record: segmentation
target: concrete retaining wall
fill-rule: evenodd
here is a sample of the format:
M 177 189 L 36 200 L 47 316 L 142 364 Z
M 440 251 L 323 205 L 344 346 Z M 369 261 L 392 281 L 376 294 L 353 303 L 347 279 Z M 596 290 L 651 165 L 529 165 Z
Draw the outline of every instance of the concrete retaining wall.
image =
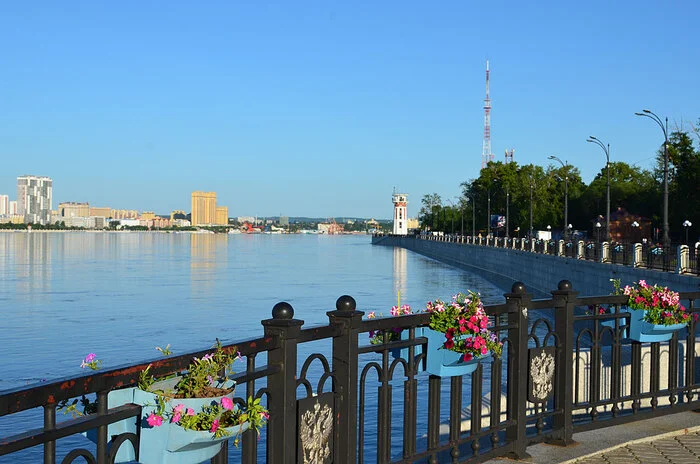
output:
M 572 282 L 574 289 L 580 292 L 580 296 L 607 295 L 612 291 L 611 278 L 620 279 L 624 285 L 643 279 L 651 283 L 667 286 L 675 291 L 698 291 L 700 287 L 700 277 L 619 265 L 601 263 L 516 250 L 456 243 L 423 240 L 412 237 L 380 236 L 373 237 L 372 244 L 387 246 L 399 246 L 431 258 L 478 274 L 504 289 L 508 291 L 514 281 L 522 281 L 535 298 L 549 297 L 551 291 L 556 289 L 559 281 L 566 279 Z

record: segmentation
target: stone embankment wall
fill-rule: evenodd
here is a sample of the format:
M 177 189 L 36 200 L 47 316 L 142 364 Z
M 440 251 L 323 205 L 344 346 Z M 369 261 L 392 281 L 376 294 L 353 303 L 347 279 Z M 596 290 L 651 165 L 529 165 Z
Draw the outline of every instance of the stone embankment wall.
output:
M 573 288 L 580 292 L 580 296 L 606 295 L 611 293 L 612 287 L 610 279 L 620 279 L 623 285 L 645 278 L 649 283 L 667 286 L 675 291 L 700 291 L 700 277 L 614 264 L 602 263 L 517 250 L 457 243 L 423 240 L 408 236 L 404 237 L 392 236 L 377 236 L 372 239 L 372 244 L 386 246 L 398 246 L 431 258 L 478 274 L 504 289 L 509 289 L 514 281 L 522 281 L 535 298 L 550 296 L 550 292 L 556 289 L 560 280 L 566 279 L 572 282 Z

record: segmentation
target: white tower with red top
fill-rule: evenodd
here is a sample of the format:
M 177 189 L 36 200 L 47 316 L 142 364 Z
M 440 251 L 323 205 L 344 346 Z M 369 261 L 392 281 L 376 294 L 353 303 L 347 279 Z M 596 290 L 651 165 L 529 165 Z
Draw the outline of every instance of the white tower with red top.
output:
M 394 191 L 392 198 L 394 206 L 393 231 L 393 235 L 408 235 L 407 228 L 407 195 L 402 193 L 397 193 Z

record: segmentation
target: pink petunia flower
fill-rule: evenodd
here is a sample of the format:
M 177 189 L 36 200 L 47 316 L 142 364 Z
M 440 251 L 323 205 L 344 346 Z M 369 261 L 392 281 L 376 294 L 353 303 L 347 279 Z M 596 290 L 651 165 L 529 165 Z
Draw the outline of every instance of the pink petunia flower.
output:
M 173 423 L 177 423 L 180 421 L 181 417 L 181 413 L 177 412 L 178 413 L 173 414 L 171 421 Z
M 218 430 L 219 426 L 219 421 L 218 419 L 213 421 L 212 426 L 210 430 L 211 433 L 215 433 Z
M 233 400 L 227 397 L 223 397 L 221 400 L 222 407 L 227 410 L 232 410 L 233 408 Z
M 185 407 L 184 404 L 181 403 L 179 404 L 173 408 L 173 411 L 176 413 L 182 413 Z
M 194 416 L 195 414 L 194 410 L 191 408 L 187 408 L 186 411 L 186 415 L 189 416 Z
M 147 418 L 147 422 L 149 426 L 154 427 L 161 426 L 163 422 L 163 417 L 154 413 L 151 413 Z

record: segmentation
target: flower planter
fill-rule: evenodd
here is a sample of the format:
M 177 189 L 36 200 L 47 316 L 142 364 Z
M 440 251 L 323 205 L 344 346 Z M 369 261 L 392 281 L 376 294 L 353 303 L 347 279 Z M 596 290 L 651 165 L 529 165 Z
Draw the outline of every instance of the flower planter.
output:
M 391 349 L 390 352 L 392 358 L 397 359 L 401 358 L 407 361 L 409 360 L 409 347 L 404 348 L 399 348 Z M 425 354 L 426 350 L 425 345 L 422 344 L 411 347 L 414 353 L 414 359 L 421 353 Z M 424 336 L 424 327 L 419 327 L 415 329 L 415 338 Z M 409 330 L 406 329 L 401 332 L 401 340 L 409 340 Z M 419 363 L 417 370 L 417 372 L 424 371 L 425 361 Z
M 643 320 L 646 310 L 631 310 L 630 313 L 629 339 L 641 342 L 661 342 L 668 341 L 672 338 L 673 333 L 686 327 L 688 325 L 684 323 L 669 325 L 664 325 L 652 324 Z
M 177 424 L 165 421 L 159 427 L 151 427 L 145 419 L 156 410 L 157 396 L 153 393 L 136 388 L 130 388 L 110 392 L 108 396 L 108 404 L 109 408 L 132 402 L 142 406 L 142 413 L 139 419 L 141 427 L 140 432 L 139 462 L 145 464 L 198 464 L 214 457 L 228 439 L 247 430 L 249 426 L 247 422 L 239 426 L 226 428 L 232 435 L 215 439 L 213 432 L 186 430 Z M 166 412 L 171 411 L 176 405 L 181 404 L 198 412 L 205 406 L 220 402 L 224 396 L 233 399 L 234 392 L 222 396 L 207 398 L 177 398 L 166 402 Z M 136 433 L 136 420 L 130 419 L 108 425 L 108 437 L 126 432 Z M 124 443 L 119 449 L 115 463 L 132 462 L 135 458 L 133 449 Z M 172 390 L 179 378 L 174 378 L 155 383 L 151 389 Z M 96 442 L 96 430 L 91 430 L 85 436 Z M 229 388 L 235 384 L 232 380 L 223 385 Z M 239 408 L 234 403 L 234 411 Z
M 442 377 L 462 376 L 474 372 L 481 361 L 491 357 L 490 353 L 484 356 L 467 361 L 463 361 L 463 354 L 442 348 L 445 341 L 445 334 L 425 327 L 422 335 L 428 338 L 426 370 L 431 374 Z

